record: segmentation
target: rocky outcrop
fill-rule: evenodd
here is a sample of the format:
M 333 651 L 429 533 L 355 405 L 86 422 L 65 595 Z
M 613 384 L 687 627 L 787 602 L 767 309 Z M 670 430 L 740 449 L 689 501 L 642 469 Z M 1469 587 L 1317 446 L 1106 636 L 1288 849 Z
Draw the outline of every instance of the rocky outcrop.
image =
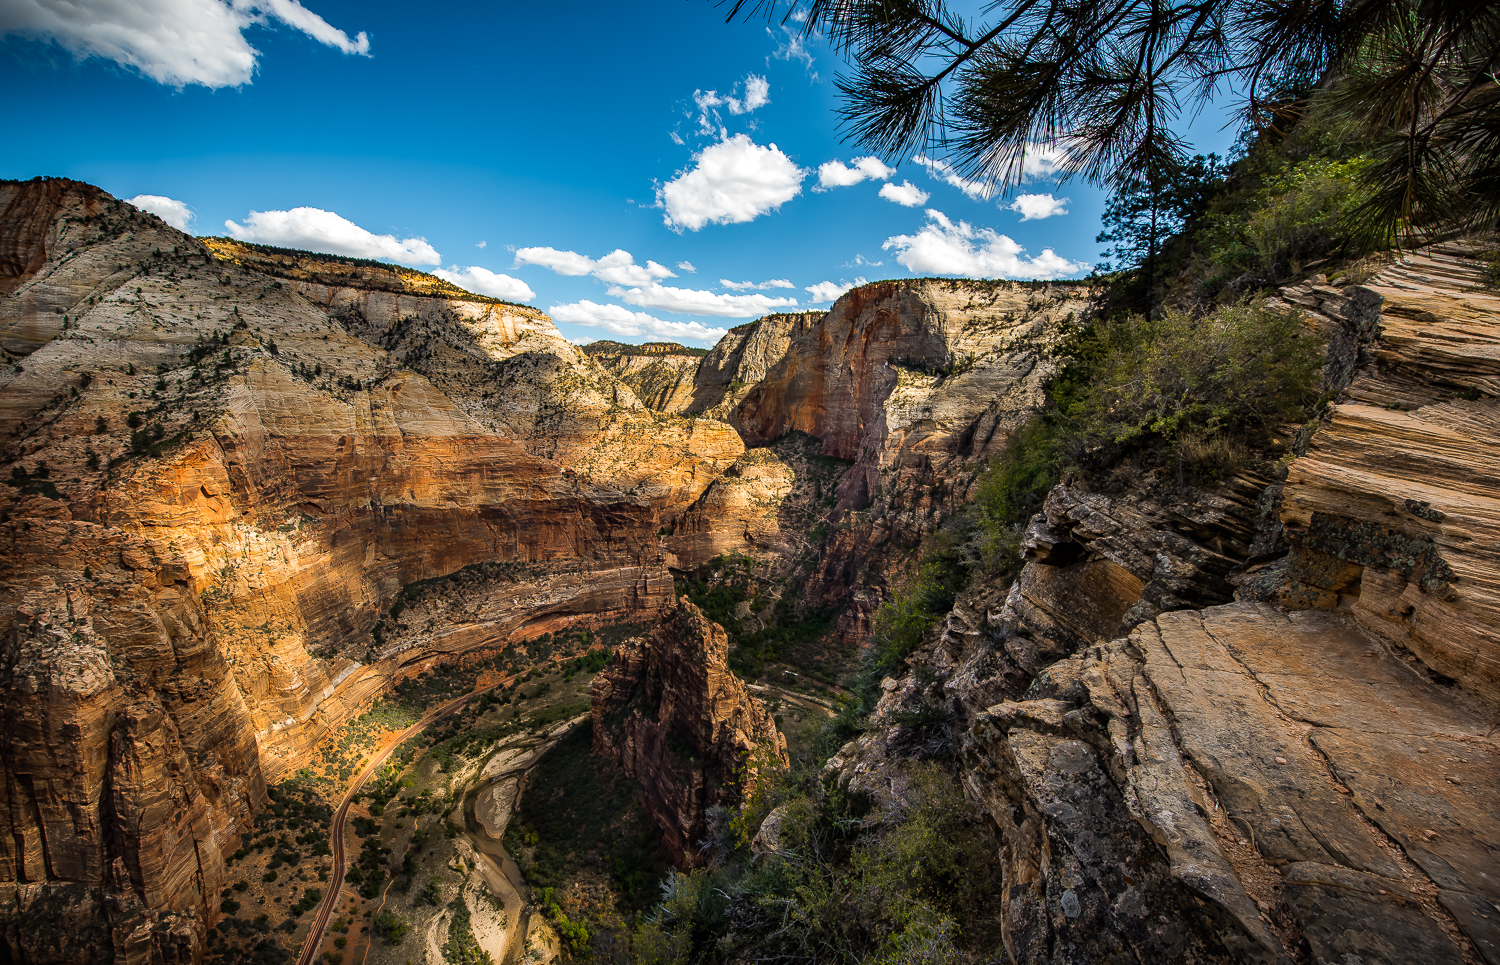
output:
M 805 593 L 817 607 L 844 609 L 837 631 L 846 642 L 862 642 L 891 581 L 910 565 L 919 544 L 970 492 L 979 472 L 1042 401 L 1042 387 L 1053 369 L 1051 353 L 1087 308 L 1087 288 L 1077 285 L 1033 285 L 1005 282 L 923 280 L 880 282 L 850 290 L 821 318 L 802 317 L 780 356 L 729 417 L 751 446 L 760 446 L 797 432 L 817 440 L 820 454 L 848 462 L 823 518 L 826 541 Z
M 692 404 L 696 373 L 705 354 L 701 349 L 694 351 L 673 343 L 647 343 L 637 346 L 608 341 L 597 341 L 584 346 L 582 351 L 622 383 L 629 386 L 641 403 L 652 410 L 676 414 L 686 412 Z
M 1328 424 L 1317 432 L 1306 457 L 1292 464 L 1281 507 L 1292 548 L 1283 598 L 1292 604 L 1331 607 L 1343 600 L 1364 632 L 1393 646 L 1410 650 L 1427 666 L 1494 707 L 1500 708 L 1500 483 L 1494 471 L 1500 433 L 1500 296 L 1481 287 L 1463 248 L 1449 247 L 1407 256 L 1365 286 L 1380 302 L 1380 337 L 1370 348 L 1371 362 L 1353 380 Z
M 441 659 L 587 619 L 644 617 L 671 597 L 656 533 L 744 451 L 728 425 L 650 411 L 625 386 L 564 340 L 542 312 L 472 295 L 407 269 L 191 238 L 85 184 L 47 180 L 0 183 L 1 346 L 9 355 L 0 376 L 0 561 L 0 635 L 11 642 L 0 680 L 0 727 L 9 735 L 0 814 L 0 931 L 13 956 L 31 962 L 88 962 L 114 954 L 164 957 L 186 933 L 186 956 L 201 955 L 203 930 L 217 919 L 223 855 L 235 850 L 269 782 L 304 764 L 315 745 L 402 675 Z M 489 563 L 514 564 L 467 597 L 474 606 L 441 632 L 381 619 L 404 586 Z M 42 945 L 20 925 L 42 907 L 59 916 Z M 46 638 L 77 640 L 78 659 L 61 667 Z
M 1456 250 L 1408 256 L 1361 288 L 1310 285 L 1288 290 L 1330 340 L 1324 384 L 1343 394 L 1281 486 L 1248 474 L 1208 492 L 1148 478 L 1108 495 L 1059 486 L 1028 530 L 1025 568 L 1014 584 L 972 586 L 912 661 L 914 673 L 887 683 L 868 732 L 834 757 L 828 778 L 877 798 L 900 795 L 898 762 L 916 755 L 956 753 L 967 792 L 995 821 L 1006 862 L 1005 945 L 1016 962 L 1500 962 L 1500 897 L 1492 870 L 1500 859 L 1496 690 L 1485 669 L 1493 656 L 1493 458 L 1500 413 L 1489 379 L 1500 300 L 1479 290 Z
M 728 419 L 748 393 L 783 359 L 792 341 L 805 333 L 824 316 L 821 312 L 772 314 L 733 328 L 719 341 L 702 361 L 695 372 L 692 399 L 688 409 L 691 413 L 717 419 Z
M 1008 945 L 1019 961 L 1074 959 L 1038 954 L 1050 944 L 1074 947 L 1086 961 L 1123 936 L 1145 958 L 1159 938 L 1146 923 L 1176 911 L 1176 931 L 1212 935 L 1220 947 L 1167 956 L 1176 961 L 1287 961 L 1305 947 L 1315 960 L 1340 961 L 1352 953 L 1369 962 L 1462 962 L 1467 949 L 1480 950 L 1493 928 L 1477 912 L 1500 896 L 1487 874 L 1500 852 L 1494 749 L 1484 737 L 1489 723 L 1369 641 L 1346 615 L 1309 611 L 1286 613 L 1265 604 L 1239 603 L 1164 615 L 1121 640 L 1052 666 L 1025 700 L 1003 702 L 976 716 L 968 748 L 966 781 L 997 821 L 1012 855 Z M 1081 799 L 1113 818 L 1064 812 L 1059 804 Z M 1062 906 L 1062 884 L 1075 896 L 1077 914 Z
M 722 628 L 709 620 L 684 597 L 662 613 L 661 621 L 648 638 L 631 640 L 617 649 L 612 663 L 595 678 L 592 694 L 593 752 L 614 759 L 638 782 L 642 803 L 663 832 L 663 844 L 675 865 L 686 868 L 702 860 L 697 847 L 708 831 L 707 812 L 712 806 L 734 803 L 762 769 L 788 767 L 786 743 L 765 707 L 728 667 L 728 641 Z

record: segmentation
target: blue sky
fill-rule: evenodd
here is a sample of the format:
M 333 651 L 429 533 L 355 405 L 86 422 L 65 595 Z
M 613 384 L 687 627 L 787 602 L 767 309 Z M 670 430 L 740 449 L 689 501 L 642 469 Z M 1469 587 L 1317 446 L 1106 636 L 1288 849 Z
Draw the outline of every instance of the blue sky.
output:
M 837 55 L 765 21 L 729 24 L 709 0 L 621 3 L 433 5 L 419 13 L 407 4 L 309 0 L 139 0 L 127 6 L 98 0 L 28 0 L 0 12 L 0 81 L 18 107 L 0 157 L 0 177 L 67 176 L 97 184 L 118 197 L 154 196 L 183 203 L 197 235 L 236 233 L 251 240 L 388 257 L 551 312 L 567 337 L 711 344 L 723 329 L 769 311 L 827 306 L 839 289 L 859 280 L 936 274 L 1074 278 L 1096 260 L 1102 194 L 1077 180 L 1060 185 L 1042 175 L 1018 191 L 1030 200 L 985 196 L 941 169 L 905 158 L 855 164 L 865 153 L 838 136 Z M 1196 125 L 1201 150 L 1222 150 L 1232 136 L 1206 120 Z

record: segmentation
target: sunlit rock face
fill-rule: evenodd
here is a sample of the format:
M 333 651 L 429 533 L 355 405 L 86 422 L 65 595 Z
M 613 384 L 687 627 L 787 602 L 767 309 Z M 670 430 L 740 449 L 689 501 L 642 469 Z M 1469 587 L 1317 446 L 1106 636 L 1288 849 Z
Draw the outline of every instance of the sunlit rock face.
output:
M 1016 581 L 990 580 L 970 587 L 914 656 L 913 672 L 886 684 L 870 730 L 835 756 L 826 778 L 878 798 L 896 793 L 900 763 L 946 737 L 969 796 L 985 807 L 1000 837 L 1008 873 L 1003 901 L 1006 952 L 1021 964 L 1106 961 L 1243 962 L 1339 961 L 1451 963 L 1500 961 L 1495 865 L 1500 856 L 1500 748 L 1497 744 L 1495 575 L 1500 569 L 1493 453 L 1500 441 L 1494 345 L 1500 299 L 1484 290 L 1464 250 L 1442 247 L 1406 256 L 1363 286 L 1297 285 L 1282 292 L 1328 340 L 1324 383 L 1337 402 L 1281 484 L 1247 469 L 1205 491 L 1167 479 L 1139 479 L 1107 495 L 1058 485 L 1025 535 L 1025 569 Z M 950 727 L 937 735 L 903 722 L 936 704 L 950 713 Z
M 649 637 L 632 640 L 617 649 L 613 662 L 595 678 L 592 695 L 593 752 L 614 759 L 637 782 L 642 803 L 663 832 L 663 844 L 674 864 L 685 868 L 701 861 L 698 844 L 708 832 L 707 811 L 715 805 L 737 803 L 747 781 L 753 781 L 758 769 L 789 767 L 785 740 L 763 703 L 750 695 L 745 685 L 728 667 L 728 642 L 725 632 L 684 597 L 666 611 Z
M 9 656 L 0 675 L 6 743 L 0 839 L 0 902 L 10 951 L 24 961 L 187 960 L 201 955 L 204 928 L 216 918 L 224 855 L 234 850 L 269 782 L 302 765 L 317 743 L 399 677 L 436 659 L 591 618 L 640 618 L 672 597 L 656 533 L 744 451 L 736 432 L 724 423 L 657 413 L 561 337 L 543 313 L 471 295 L 429 276 L 390 266 L 192 238 L 86 184 L 52 179 L 0 183 L 0 459 L 0 624 Z M 402 586 L 496 560 L 526 567 L 471 595 L 475 606 L 445 635 L 377 641 L 371 631 Z M 53 926 L 32 928 L 41 908 Z
M 692 405 L 695 378 L 704 354 L 701 350 L 694 352 L 674 343 L 648 343 L 636 346 L 606 340 L 591 343 L 582 349 L 589 357 L 631 389 L 643 405 L 652 410 L 669 413 L 683 413 Z
M 667 545 L 675 561 L 690 569 L 725 551 L 773 557 L 808 543 L 805 514 L 781 510 L 795 486 L 779 456 L 770 457 L 761 450 L 792 434 L 815 439 L 820 454 L 850 463 L 833 486 L 827 540 L 805 592 L 819 605 L 845 607 L 839 634 L 848 641 L 862 641 L 892 579 L 910 565 L 917 546 L 970 493 L 979 473 L 1042 401 L 1042 387 L 1054 369 L 1051 352 L 1077 325 L 1089 302 L 1087 286 L 930 279 L 874 283 L 849 291 L 827 313 L 775 316 L 730 333 L 698 367 L 699 392 L 715 398 L 722 385 L 744 386 L 727 417 L 753 449 L 684 513 Z

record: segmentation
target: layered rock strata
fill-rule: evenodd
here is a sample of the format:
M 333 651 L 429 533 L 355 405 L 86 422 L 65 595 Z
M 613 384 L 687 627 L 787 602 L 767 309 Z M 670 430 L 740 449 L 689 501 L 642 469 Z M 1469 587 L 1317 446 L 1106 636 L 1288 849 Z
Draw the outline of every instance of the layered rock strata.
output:
M 711 418 L 730 420 L 734 411 L 745 398 L 785 356 L 792 342 L 803 335 L 824 316 L 822 312 L 772 314 L 733 328 L 714 346 L 695 371 L 692 398 L 687 411 Z
M 900 795 L 900 760 L 957 752 L 961 780 L 996 823 L 1007 865 L 1005 945 L 1016 962 L 1500 962 L 1500 793 L 1495 689 L 1484 670 L 1496 654 L 1491 603 L 1495 561 L 1493 459 L 1500 413 L 1489 378 L 1500 300 L 1479 290 L 1458 249 L 1409 256 L 1362 287 L 1306 286 L 1287 292 L 1331 338 L 1324 381 L 1344 392 L 1280 487 L 1246 476 L 1207 493 L 1159 482 L 1109 497 L 1059 486 L 1027 534 L 1027 566 L 1015 584 L 973 586 L 912 661 L 917 672 L 887 683 L 870 731 L 832 760 L 828 777 L 877 797 Z M 905 724 L 934 718 L 933 705 L 947 707 L 948 726 Z
M 1088 289 L 1077 285 L 1033 285 L 1005 282 L 919 280 L 875 283 L 846 292 L 826 315 L 770 316 L 736 342 L 727 337 L 699 366 L 700 386 L 740 353 L 739 372 L 760 377 L 728 416 L 750 446 L 758 448 L 794 435 L 815 439 L 821 455 L 846 462 L 818 528 L 778 521 L 780 533 L 770 533 L 770 510 L 740 511 L 737 501 L 776 502 L 771 483 L 736 488 L 730 474 L 689 509 L 667 547 L 676 559 L 687 562 L 703 559 L 702 519 L 720 510 L 711 501 L 729 506 L 735 525 L 716 529 L 713 551 L 757 552 L 770 545 L 795 546 L 820 532 L 816 570 L 806 581 L 806 597 L 819 607 L 847 607 L 838 632 L 845 641 L 862 641 L 891 581 L 910 565 L 917 546 L 969 492 L 982 468 L 1042 401 L 1042 387 L 1053 370 L 1052 353 L 1087 309 Z M 738 478 L 762 480 L 768 470 L 747 458 Z
M 653 410 L 668 413 L 684 413 L 692 406 L 696 374 L 705 353 L 701 350 L 695 352 L 673 343 L 650 343 L 634 346 L 608 341 L 598 341 L 583 347 L 583 351 L 622 383 L 630 387 L 642 404 Z
M 592 694 L 593 752 L 614 759 L 638 782 L 642 803 L 663 832 L 663 846 L 677 867 L 689 867 L 702 861 L 698 846 L 708 832 L 708 810 L 716 805 L 734 804 L 758 771 L 789 766 L 785 741 L 765 707 L 728 667 L 728 642 L 724 631 L 684 597 L 664 613 L 649 638 L 631 640 L 617 649 L 612 663 L 595 678 Z
M 0 632 L 12 643 L 1 675 L 5 809 L 0 814 L 0 931 L 13 958 L 30 962 L 149 961 L 201 955 L 203 930 L 216 919 L 223 861 L 264 799 L 264 786 L 303 764 L 316 744 L 400 677 L 434 660 L 585 619 L 642 617 L 671 597 L 656 533 L 744 451 L 729 425 L 650 411 L 631 390 L 566 342 L 541 312 L 469 294 L 416 271 L 189 237 L 85 184 L 44 180 L 0 183 L 0 349 L 0 461 Z M 387 621 L 388 636 L 373 633 L 402 587 L 488 563 L 515 564 L 473 594 L 474 609 L 440 630 Z M 57 926 L 43 935 L 23 926 L 45 907 Z M 51 639 L 71 640 L 78 657 L 59 664 Z

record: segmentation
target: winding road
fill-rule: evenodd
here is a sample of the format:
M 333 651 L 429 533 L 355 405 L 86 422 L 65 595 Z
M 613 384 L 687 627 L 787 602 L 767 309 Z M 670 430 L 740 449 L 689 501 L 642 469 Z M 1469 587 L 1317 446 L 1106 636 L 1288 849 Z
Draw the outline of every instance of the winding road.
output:
M 500 683 L 469 692 L 433 710 L 405 730 L 385 749 L 372 758 L 352 782 L 334 815 L 331 833 L 334 867 L 329 885 L 297 961 L 297 965 L 311 965 L 316 956 L 331 917 L 338 904 L 345 875 L 345 825 L 349 809 L 367 781 L 392 753 L 408 739 L 436 721 L 462 707 L 469 700 L 496 688 Z

